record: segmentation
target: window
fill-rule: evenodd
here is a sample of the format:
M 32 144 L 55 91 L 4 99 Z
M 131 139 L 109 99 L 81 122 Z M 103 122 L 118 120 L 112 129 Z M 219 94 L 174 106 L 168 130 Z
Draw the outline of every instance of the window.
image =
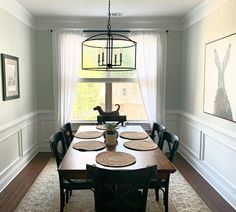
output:
M 76 92 L 76 96 L 72 113 L 71 120 L 74 121 L 87 121 L 96 120 L 98 112 L 93 110 L 95 106 L 99 105 L 105 110 L 109 111 L 116 110 L 115 104 L 119 104 L 121 107 L 119 111 L 121 115 L 126 115 L 128 120 L 139 121 L 146 121 L 147 119 L 137 79 L 137 75 L 136 71 L 118 72 L 92 71 L 80 70 L 79 75 Z
M 75 70 L 80 70 L 81 44 L 84 39 L 81 30 L 58 30 L 53 33 L 53 76 L 56 117 L 56 123 L 60 126 L 68 121 L 75 121 L 96 120 L 97 112 L 93 111 L 94 106 L 100 105 L 107 110 L 112 110 L 116 102 L 122 105 L 120 113 L 128 116 L 128 120 L 145 120 L 145 123 L 152 123 L 155 121 L 164 122 L 165 116 L 165 96 L 166 54 L 167 38 L 166 33 L 158 32 L 132 32 L 132 39 L 138 43 L 137 56 L 137 62 L 139 81 L 137 83 L 137 76 L 135 71 L 125 72 L 105 72 L 79 71 L 77 75 Z M 141 97 L 139 87 L 142 91 L 142 99 Z M 144 109 L 145 104 L 146 114 Z M 146 112 L 148 116 L 148 121 L 147 119 Z

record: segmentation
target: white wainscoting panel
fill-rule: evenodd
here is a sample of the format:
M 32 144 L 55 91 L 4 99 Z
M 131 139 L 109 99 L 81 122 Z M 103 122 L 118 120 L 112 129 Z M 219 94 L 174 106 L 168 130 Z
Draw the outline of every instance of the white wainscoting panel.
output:
M 228 131 L 221 128 L 222 131 L 218 130 L 220 129 L 198 117 L 194 116 L 190 114 L 179 111 L 179 128 L 180 146 L 179 151 L 182 156 L 212 185 L 218 193 L 236 209 L 236 173 L 234 169 L 236 160 L 236 138 L 234 133 L 224 133 Z
M 227 182 L 232 182 L 233 185 L 236 185 L 236 172 L 231 170 L 233 169 L 232 168 L 233 162 L 236 162 L 236 152 L 233 150 L 229 148 L 220 141 L 210 136 L 206 135 L 205 134 L 204 145 L 204 153 L 203 162 L 210 168 L 216 172 L 218 172 L 219 175 L 224 176 L 225 180 L 229 181 Z
M 23 155 L 25 155 L 32 149 L 36 147 L 37 147 L 38 143 L 37 126 L 37 122 L 32 122 L 21 128 L 22 140 L 22 151 Z
M 45 110 L 43 111 L 39 111 L 39 121 L 38 126 L 39 126 L 38 130 L 39 134 L 39 151 L 42 152 L 50 152 L 50 145 L 49 140 L 50 136 L 56 132 L 56 127 L 54 115 L 54 112 L 50 110 Z
M 194 157 L 200 159 L 201 155 L 201 148 L 200 150 L 201 144 L 201 130 L 200 130 L 196 128 L 188 122 L 182 121 L 180 127 L 180 132 L 181 140 L 180 142 L 183 147 L 184 148 Z
M 12 166 L 20 157 L 20 148 L 19 135 L 19 131 L 14 131 L 16 132 L 13 132 L 6 137 L 3 137 L 0 141 L 0 158 L 1 156 L 0 165 L 0 176 L 2 176 L 8 168 Z
M 38 152 L 38 147 L 37 124 L 37 118 L 38 112 L 31 112 L 33 113 L 27 114 L 1 126 L 0 127 L 0 187 L 0 193 L 11 181 L 28 163 Z

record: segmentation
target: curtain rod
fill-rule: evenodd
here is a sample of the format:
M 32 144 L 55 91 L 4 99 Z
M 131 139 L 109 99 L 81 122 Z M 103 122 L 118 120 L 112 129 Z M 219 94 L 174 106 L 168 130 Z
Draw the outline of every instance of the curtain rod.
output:
M 140 29 L 136 29 L 134 30 L 111 30 L 111 32 L 127 32 L 128 33 L 132 31 L 140 31 Z M 107 32 L 107 30 L 81 30 L 84 32 Z M 148 29 L 144 30 L 146 29 L 141 29 L 143 31 L 157 31 L 153 29 L 146 30 Z M 165 31 L 167 33 L 171 30 L 163 30 L 165 29 L 159 31 Z M 50 33 L 51 32 L 55 31 L 53 29 L 49 29 Z
M 83 30 L 83 32 L 106 32 L 109 30 Z M 111 32 L 130 32 L 130 30 L 111 30 Z

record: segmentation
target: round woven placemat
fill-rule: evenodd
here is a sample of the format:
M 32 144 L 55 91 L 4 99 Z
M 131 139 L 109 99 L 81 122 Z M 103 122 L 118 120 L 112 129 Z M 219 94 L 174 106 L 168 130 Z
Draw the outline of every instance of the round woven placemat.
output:
M 73 148 L 77 150 L 87 151 L 91 151 L 100 150 L 106 147 L 106 144 L 103 142 L 95 140 L 88 140 L 84 141 L 78 142 L 73 145 Z
M 130 141 L 124 142 L 124 144 L 123 145 L 128 148 L 133 150 L 146 151 L 153 150 L 157 148 L 158 146 L 157 144 L 151 141 L 141 140 L 137 140 L 139 141 Z
M 97 138 L 102 136 L 102 132 L 96 131 L 84 131 L 80 132 L 77 132 L 74 136 L 78 138 L 85 139 L 90 139 Z
M 106 125 L 97 125 L 96 128 L 100 130 L 106 130 Z
M 123 167 L 128 166 L 135 163 L 136 161 L 135 157 L 130 154 L 122 152 L 113 152 L 107 151 L 109 152 L 105 152 L 99 153 L 96 157 L 96 162 L 102 165 L 110 167 Z
M 122 138 L 133 140 L 139 140 L 144 139 L 148 137 L 148 134 L 145 132 L 144 132 L 129 131 L 125 132 L 122 132 L 118 135 Z
M 97 125 L 96 128 L 100 130 L 106 130 L 107 129 L 105 124 L 101 125 Z M 120 126 L 116 126 L 116 129 L 120 128 L 118 127 Z

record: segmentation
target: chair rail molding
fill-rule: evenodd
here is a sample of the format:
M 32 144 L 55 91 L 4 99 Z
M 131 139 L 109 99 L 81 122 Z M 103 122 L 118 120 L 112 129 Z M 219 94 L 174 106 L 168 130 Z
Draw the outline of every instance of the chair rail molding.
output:
M 180 145 L 179 152 L 201 175 L 204 179 L 208 181 L 220 195 L 236 209 L 236 173 L 232 169 L 233 165 L 233 161 L 236 161 L 236 136 L 235 132 L 225 129 L 220 128 L 220 127 L 194 115 L 181 111 L 176 111 L 179 115 L 179 131 Z

